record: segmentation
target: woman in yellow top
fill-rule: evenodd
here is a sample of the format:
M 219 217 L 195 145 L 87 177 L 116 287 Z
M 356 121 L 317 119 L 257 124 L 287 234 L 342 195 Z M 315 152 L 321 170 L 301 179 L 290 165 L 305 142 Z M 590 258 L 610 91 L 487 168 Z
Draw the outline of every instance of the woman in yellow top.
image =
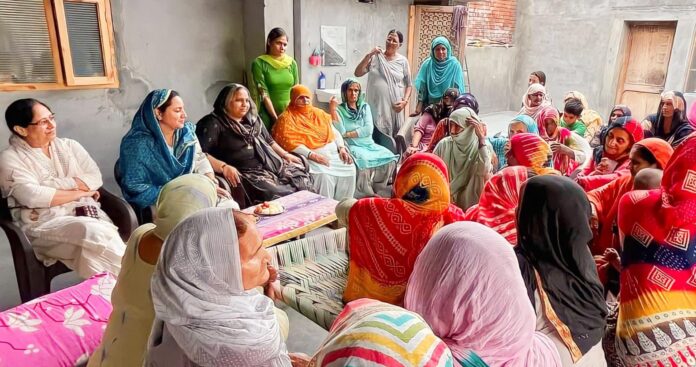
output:
M 266 53 L 256 58 L 252 64 L 253 85 L 250 89 L 257 95 L 255 101 L 259 108 L 260 115 L 267 129 L 270 130 L 280 114 L 284 111 L 290 101 L 290 89 L 299 82 L 297 65 L 294 59 L 285 53 L 288 43 L 287 33 L 281 28 L 273 28 L 268 35 L 266 45 Z

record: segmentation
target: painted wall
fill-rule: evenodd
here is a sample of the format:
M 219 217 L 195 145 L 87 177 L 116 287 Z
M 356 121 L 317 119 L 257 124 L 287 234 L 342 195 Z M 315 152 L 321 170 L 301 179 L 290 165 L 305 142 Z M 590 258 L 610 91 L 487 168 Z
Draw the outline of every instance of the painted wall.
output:
M 519 108 L 520 98 L 512 90 L 510 86 L 514 80 L 517 51 L 517 47 L 466 47 L 466 60 L 469 72 L 470 92 L 476 96 L 481 114 L 510 110 L 510 101 L 516 101 Z
M 196 121 L 211 110 L 212 103 L 222 85 L 231 81 L 241 81 L 244 59 L 242 19 L 242 0 L 200 0 L 170 3 L 165 6 L 156 1 L 111 0 L 119 70 L 120 88 L 65 91 L 21 92 L 0 92 L 0 108 L 3 112 L 9 103 L 19 98 L 34 97 L 47 103 L 57 115 L 58 135 L 78 140 L 98 163 L 108 188 L 116 188 L 113 178 L 113 167 L 117 158 L 121 138 L 129 128 L 134 114 L 150 89 L 165 87 L 174 88 L 182 94 L 190 121 Z M 0 149 L 6 147 L 10 132 L 6 127 L 4 120 L 0 131 Z

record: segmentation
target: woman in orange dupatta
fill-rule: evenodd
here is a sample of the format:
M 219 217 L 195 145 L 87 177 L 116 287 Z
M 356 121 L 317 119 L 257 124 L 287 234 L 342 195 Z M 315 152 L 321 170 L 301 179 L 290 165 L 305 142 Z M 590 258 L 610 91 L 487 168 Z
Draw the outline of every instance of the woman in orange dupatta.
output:
M 450 203 L 449 180 L 446 164 L 436 155 L 429 153 L 416 153 L 405 160 L 395 179 L 394 188 L 394 198 L 366 198 L 358 200 L 348 211 L 348 233 L 350 252 L 350 264 L 347 284 L 343 297 L 344 302 L 349 302 L 359 298 L 370 298 L 397 305 L 402 305 L 407 283 L 416 259 L 427 242 L 438 229 L 447 224 L 463 220 L 463 211 Z
M 356 183 L 356 169 L 351 156 L 342 139 L 340 134 L 332 124 L 332 121 L 338 121 L 338 116 L 336 110 L 338 103 L 334 98 L 330 103 L 331 115 L 311 105 L 311 91 L 303 85 L 296 85 L 291 90 L 291 101 L 289 106 L 278 118 L 272 129 L 273 139 L 284 149 L 305 157 L 309 160 L 309 171 L 313 181 L 314 191 L 324 196 L 339 200 L 353 197 Z

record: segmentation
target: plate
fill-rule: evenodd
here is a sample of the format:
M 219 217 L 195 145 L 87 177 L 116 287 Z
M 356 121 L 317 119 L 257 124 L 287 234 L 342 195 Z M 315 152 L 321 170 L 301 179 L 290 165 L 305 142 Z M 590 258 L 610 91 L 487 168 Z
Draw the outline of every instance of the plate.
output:
M 260 216 L 274 216 L 282 214 L 285 212 L 285 209 L 283 205 L 281 204 L 277 204 L 281 206 L 281 211 L 277 213 L 271 214 L 260 213 L 256 212 L 256 209 L 254 209 L 253 214 Z M 258 204 L 257 207 L 258 207 L 262 204 Z

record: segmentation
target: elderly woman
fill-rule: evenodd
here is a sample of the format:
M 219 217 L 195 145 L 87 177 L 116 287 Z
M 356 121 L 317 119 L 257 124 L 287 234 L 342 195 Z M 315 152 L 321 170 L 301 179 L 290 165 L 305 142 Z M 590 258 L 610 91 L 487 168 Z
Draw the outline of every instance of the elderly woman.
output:
M 134 116 L 131 128 L 123 138 L 120 147 L 120 156 L 117 162 L 117 169 L 120 173 L 119 185 L 126 200 L 138 208 L 145 208 L 154 205 L 163 186 L 174 178 L 190 173 L 204 174 L 215 182 L 214 172 L 196 137 L 194 124 L 188 121 L 183 101 L 177 92 L 169 89 L 158 89 L 149 93 Z M 229 197 L 228 193 L 220 190 L 219 195 Z
M 536 121 L 538 121 L 538 116 L 543 108 L 551 105 L 546 95 L 546 88 L 541 84 L 531 84 L 528 88 L 522 100 L 523 106 L 519 113 L 520 114 L 529 116 Z
M 596 148 L 590 161 L 580 173 L 576 176 L 576 182 L 587 191 L 593 190 L 606 184 L 616 179 L 623 174 L 628 174 L 630 160 L 629 155 L 632 146 L 639 141 L 643 139 L 643 129 L 637 121 L 625 116 L 617 119 L 614 123 L 610 124 L 601 139 L 602 145 Z M 614 162 L 615 167 L 608 166 L 602 163 L 603 158 L 606 161 Z
M 453 103 L 459 95 L 457 89 L 449 88 L 445 92 L 440 102 L 430 105 L 426 107 L 418 121 L 414 127 L 413 132 L 412 140 L 404 155 L 406 157 L 419 151 L 426 151 L 428 147 L 431 143 L 438 124 L 449 117 L 453 110 Z
M 559 115 L 557 110 L 552 106 L 548 106 L 543 109 L 539 115 L 539 119 L 543 124 L 547 142 L 548 142 L 553 153 L 553 167 L 562 174 L 568 176 L 572 174 L 577 167 L 585 163 L 588 158 L 592 156 L 592 150 L 588 142 L 582 137 L 576 133 L 565 128 L 559 126 Z
M 213 112 L 205 116 L 197 123 L 196 132 L 203 151 L 208 154 L 208 158 L 216 172 L 224 176 L 233 187 L 242 184 L 244 190 L 254 204 L 279 198 L 300 190 L 309 190 L 312 186 L 308 170 L 303 164 L 300 158 L 287 152 L 274 141 L 256 112 L 256 106 L 250 99 L 248 90 L 240 84 L 230 84 L 223 88 L 216 99 Z
M 591 212 L 589 203 L 583 190 L 567 177 L 539 176 L 530 179 L 523 185 L 517 220 L 519 265 L 528 291 L 529 299 L 536 310 L 538 331 L 548 336 L 556 345 L 563 367 L 597 367 L 606 366 L 601 340 L 604 334 L 607 309 L 594 261 L 588 247 L 592 234 L 589 223 Z
M 309 161 L 309 171 L 313 180 L 314 191 L 324 196 L 338 200 L 353 197 L 356 186 L 356 169 L 348 149 L 345 145 L 341 135 L 334 126 L 332 122 L 338 122 L 337 101 L 334 97 L 330 103 L 331 115 L 318 108 L 311 106 L 311 91 L 303 85 L 295 85 L 291 91 L 291 104 L 279 118 L 273 129 L 273 137 L 283 149 L 306 157 Z
M 273 269 L 270 265 L 270 256 L 264 247 L 252 216 L 224 208 L 204 209 L 188 217 L 173 230 L 168 237 L 152 278 L 152 294 L 156 318 L 150 338 L 146 366 L 254 366 L 290 367 L 291 363 L 274 310 L 273 301 L 255 289 L 259 286 L 269 286 Z
M 347 283 L 343 298 L 347 302 L 362 298 L 370 298 L 398 305 L 402 304 L 407 281 L 416 258 L 432 235 L 443 225 L 464 219 L 462 211 L 450 203 L 448 170 L 443 161 L 435 155 L 427 153 L 417 153 L 405 160 L 395 179 L 394 188 L 394 197 L 390 199 L 378 198 L 366 198 L 358 200 L 345 200 L 338 205 L 337 212 L 340 221 L 348 226 L 348 237 L 351 256 Z
M 341 91 L 344 102 L 338 106 L 340 121 L 336 126 L 350 150 L 358 170 L 357 180 L 356 197 L 377 196 L 387 197 L 391 196 L 390 182 L 393 174 L 396 170 L 396 163 L 399 157 L 395 155 L 387 149 L 375 143 L 371 136 L 374 128 L 370 106 L 364 102 L 364 97 L 359 83 L 351 78 L 342 83 Z
M 388 32 L 385 49 L 376 47 L 363 58 L 354 71 L 355 77 L 361 77 L 368 73 L 367 89 L 371 92 L 367 95 L 367 103 L 372 109 L 372 117 L 376 128 L 385 135 L 395 137 L 404 124 L 404 111 L 412 92 L 412 86 L 410 68 L 407 58 L 397 52 L 403 43 L 403 35 L 400 31 L 393 29 Z
M 411 116 L 416 116 L 422 112 L 424 107 L 438 102 L 443 98 L 446 90 L 450 88 L 455 88 L 461 94 L 466 92 L 466 85 L 464 81 L 464 74 L 460 62 L 452 53 L 452 49 L 449 40 L 443 36 L 438 36 L 431 42 L 431 53 L 429 58 L 425 59 L 420 68 L 414 84 L 418 94 L 418 103 L 415 111 Z
M 417 314 L 392 305 L 369 299 L 359 299 L 348 304 L 334 322 L 328 335 L 310 362 L 310 366 L 345 366 L 362 367 L 395 366 L 440 367 L 455 365 L 450 350 L 444 342 L 435 336 L 426 322 Z
M 658 107 L 657 113 L 649 115 L 645 119 L 649 124 L 648 135 L 652 137 L 657 137 L 667 141 L 674 147 L 676 146 L 696 129 L 687 118 L 687 106 L 686 101 L 682 93 L 677 91 L 668 91 L 661 94 L 661 101 Z
M 433 152 L 443 159 L 448 169 L 453 174 L 450 178 L 451 201 L 464 210 L 477 203 L 481 192 L 491 170 L 491 164 L 490 151 L 486 144 L 484 127 L 476 114 L 469 108 L 465 107 L 452 113 L 450 117 L 450 135 L 439 143 Z
M 620 298 L 616 340 L 618 354 L 626 365 L 655 365 L 672 366 L 696 364 L 694 353 L 696 342 L 696 290 L 694 284 L 696 241 L 696 172 L 696 136 L 692 134 L 677 147 L 665 168 L 661 188 L 655 190 L 630 192 L 621 198 L 618 211 L 618 228 L 624 236 L 621 259 Z
M 48 266 L 59 260 L 83 278 L 105 271 L 118 275 L 125 246 L 119 235 L 117 228 L 100 208 L 98 188 L 102 186 L 102 176 L 95 162 L 78 142 L 64 138 L 57 138 L 57 128 L 54 114 L 46 104 L 34 99 L 20 99 L 9 105 L 5 114 L 6 123 L 12 134 L 9 140 L 9 147 L 0 153 L 0 189 L 9 206 L 13 222 L 18 225 L 29 238 L 37 258 Z
M 527 133 L 516 134 L 510 141 L 509 149 L 506 153 L 506 159 L 508 166 L 523 166 L 528 168 L 538 175 L 555 174 L 559 174 L 551 166 L 552 151 L 549 145 L 538 135 Z
M 266 52 L 254 60 L 251 66 L 253 81 L 253 89 L 258 97 L 256 101 L 260 109 L 260 116 L 267 129 L 271 129 L 278 117 L 290 103 L 290 88 L 299 83 L 298 68 L 294 59 L 285 53 L 289 41 L 286 32 L 281 28 L 273 28 L 268 34 L 266 42 Z
M 527 299 L 525 286 L 519 270 L 513 249 L 506 240 L 493 230 L 478 223 L 461 222 L 446 226 L 433 237 L 418 258 L 408 284 L 405 300 L 405 308 L 422 316 L 430 326 L 435 334 L 448 345 L 459 365 L 467 367 L 492 366 L 547 367 L 560 367 L 559 355 L 551 340 L 540 332 L 536 332 L 534 310 Z

